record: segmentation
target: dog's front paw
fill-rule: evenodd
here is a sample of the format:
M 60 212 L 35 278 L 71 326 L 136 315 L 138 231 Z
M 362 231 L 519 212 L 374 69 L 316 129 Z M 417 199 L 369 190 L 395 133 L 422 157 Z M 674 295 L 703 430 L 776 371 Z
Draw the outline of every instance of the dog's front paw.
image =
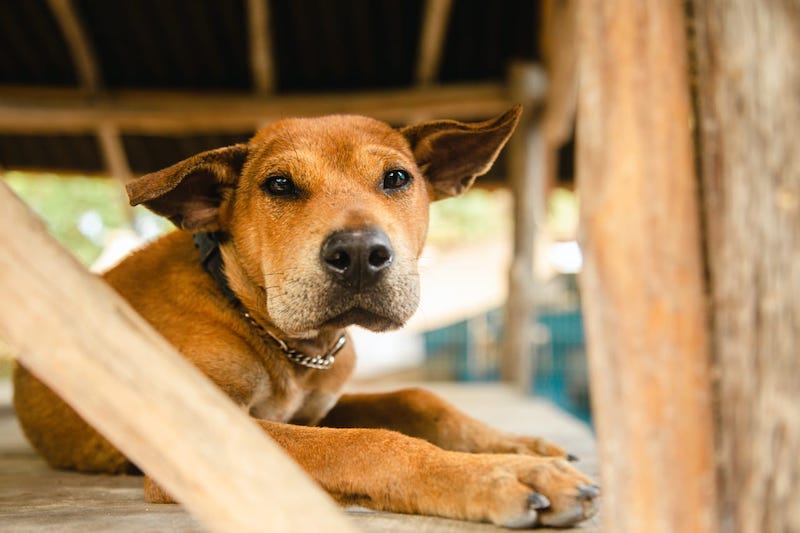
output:
M 474 482 L 482 485 L 475 488 L 473 505 L 484 506 L 485 514 L 482 518 L 497 525 L 515 529 L 542 526 L 564 527 L 571 526 L 590 518 L 597 513 L 599 489 L 589 478 L 562 459 L 556 459 L 500 455 L 496 456 L 478 456 L 480 462 Z
M 551 460 L 545 472 L 541 472 L 540 477 L 536 482 L 542 492 L 549 500 L 550 505 L 542 508 L 539 512 L 537 524 L 556 527 L 566 527 L 576 524 L 592 517 L 597 513 L 600 490 L 598 486 L 587 477 L 562 459 Z
M 569 461 L 577 461 L 577 457 L 568 453 L 560 447 L 542 438 L 522 436 L 511 434 L 505 434 L 498 441 L 492 453 L 506 453 L 532 455 L 547 457 L 555 457 L 565 459 Z

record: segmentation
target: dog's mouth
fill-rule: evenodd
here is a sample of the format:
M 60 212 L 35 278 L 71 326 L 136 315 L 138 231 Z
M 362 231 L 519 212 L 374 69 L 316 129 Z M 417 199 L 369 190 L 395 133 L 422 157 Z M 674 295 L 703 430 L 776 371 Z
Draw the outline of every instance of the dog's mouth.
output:
M 393 319 L 360 307 L 354 307 L 328 319 L 322 325 L 341 329 L 352 325 L 360 326 L 373 331 L 382 331 L 399 328 L 403 324 Z
M 400 328 L 414 314 L 419 301 L 419 286 L 415 270 L 411 268 L 400 270 L 396 263 L 394 273 L 369 289 L 362 291 L 349 290 L 331 282 L 327 277 L 315 280 L 313 276 L 283 280 L 280 291 L 276 290 L 267 294 L 267 311 L 275 326 L 294 337 L 308 337 L 323 329 L 335 328 L 340 329 L 355 325 L 377 332 Z

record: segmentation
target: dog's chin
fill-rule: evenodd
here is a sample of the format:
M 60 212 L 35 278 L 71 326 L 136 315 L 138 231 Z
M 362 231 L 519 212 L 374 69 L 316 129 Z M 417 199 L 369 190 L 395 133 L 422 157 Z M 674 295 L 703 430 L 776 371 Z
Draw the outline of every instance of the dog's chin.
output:
M 326 279 L 316 282 L 312 279 L 300 278 L 294 283 L 283 283 L 293 290 L 267 296 L 267 310 L 273 324 L 289 337 L 310 338 L 317 335 L 321 330 L 346 327 L 355 325 L 377 332 L 400 328 L 415 313 L 419 302 L 419 287 L 416 276 L 411 274 L 398 275 L 365 291 L 353 293 Z
M 327 327 L 344 328 L 353 325 L 359 326 L 373 331 L 378 332 L 396 329 L 402 326 L 404 322 L 358 307 L 354 307 L 324 321 L 321 327 Z

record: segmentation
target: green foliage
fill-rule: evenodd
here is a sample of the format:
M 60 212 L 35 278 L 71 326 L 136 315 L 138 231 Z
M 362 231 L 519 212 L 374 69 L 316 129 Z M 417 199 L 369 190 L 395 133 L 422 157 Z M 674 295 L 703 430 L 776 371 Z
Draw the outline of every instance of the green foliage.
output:
M 445 247 L 488 239 L 503 237 L 511 229 L 510 198 L 508 191 L 500 189 L 492 191 L 474 189 L 461 196 L 433 203 L 431 207 L 430 219 L 429 242 L 437 246 Z
M 81 233 L 78 227 L 78 222 L 83 215 L 90 211 L 96 212 L 106 228 L 116 228 L 124 226 L 128 223 L 128 215 L 124 202 L 123 193 L 118 183 L 106 178 L 75 176 L 60 176 L 53 174 L 36 174 L 16 172 L 7 172 L 3 177 L 13 190 L 42 218 L 51 234 L 78 257 L 83 263 L 88 265 L 98 257 L 102 244 L 94 242 Z
M 551 193 L 548 199 L 548 207 L 547 226 L 549 231 L 554 238 L 558 240 L 572 240 L 576 238 L 577 230 L 579 222 L 579 204 L 578 199 L 575 193 L 566 189 L 560 188 L 556 188 Z
M 17 195 L 21 197 L 41 218 L 52 235 L 84 264 L 89 265 L 99 256 L 108 232 L 118 228 L 129 227 L 134 217 L 155 217 L 142 208 L 130 209 L 125 194 L 119 183 L 109 178 L 14 172 L 6 172 L 2 177 Z M 82 218 L 94 222 L 95 235 L 90 239 L 79 229 Z M 164 220 L 159 227 L 165 229 L 170 225 Z

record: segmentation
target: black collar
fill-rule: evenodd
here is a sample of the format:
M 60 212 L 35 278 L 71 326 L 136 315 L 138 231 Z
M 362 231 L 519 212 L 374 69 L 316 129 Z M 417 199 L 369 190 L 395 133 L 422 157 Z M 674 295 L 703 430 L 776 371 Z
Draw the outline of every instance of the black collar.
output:
M 224 266 L 219 245 L 227 240 L 227 235 L 221 232 L 193 233 L 194 244 L 200 255 L 200 263 L 209 274 L 213 277 L 221 291 L 229 301 L 258 332 L 262 338 L 268 338 L 276 344 L 290 360 L 300 365 L 317 369 L 327 369 L 333 364 L 336 354 L 345 346 L 347 338 L 345 334 L 341 334 L 333 345 L 326 353 L 314 356 L 309 356 L 289 347 L 285 342 L 255 321 L 229 286 L 227 278 L 224 272 Z
M 227 235 L 219 232 L 210 232 L 206 233 L 197 233 L 193 234 L 194 244 L 200 255 L 200 261 L 205 270 L 214 278 L 218 286 L 227 299 L 239 309 L 243 307 L 237 296 L 231 290 L 223 270 L 223 263 L 219 244 L 227 241 Z

